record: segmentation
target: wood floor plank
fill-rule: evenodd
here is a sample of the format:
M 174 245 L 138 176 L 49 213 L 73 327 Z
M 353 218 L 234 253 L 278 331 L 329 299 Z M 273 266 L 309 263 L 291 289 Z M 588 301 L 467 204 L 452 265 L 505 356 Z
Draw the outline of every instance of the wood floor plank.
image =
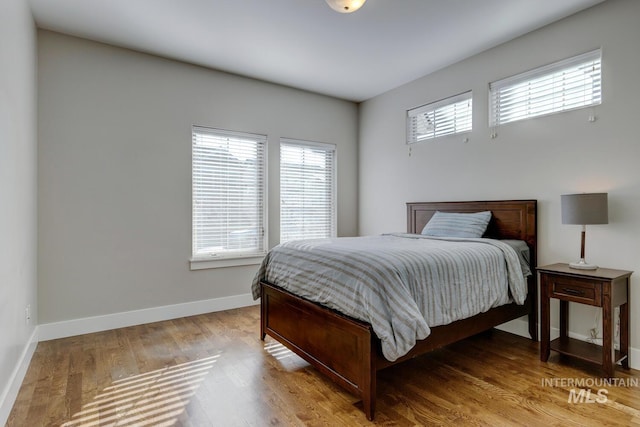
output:
M 616 369 L 616 377 L 627 382 L 621 386 L 607 386 L 606 402 L 571 401 L 571 394 L 580 391 L 580 387 L 570 383 L 545 384 L 545 380 L 594 380 L 601 374 L 596 367 L 553 354 L 547 363 L 539 362 L 538 343 L 499 331 L 474 337 L 379 372 L 376 420 L 372 422 L 366 420 L 359 400 L 322 376 L 306 362 L 269 337 L 264 341 L 259 340 L 259 306 L 195 316 L 39 343 L 7 423 L 8 427 L 58 426 L 69 427 L 109 426 L 364 426 L 373 425 L 406 426 L 440 425 L 449 426 L 493 426 L 640 425 L 640 372 Z M 595 397 L 601 387 L 596 384 L 586 389 Z

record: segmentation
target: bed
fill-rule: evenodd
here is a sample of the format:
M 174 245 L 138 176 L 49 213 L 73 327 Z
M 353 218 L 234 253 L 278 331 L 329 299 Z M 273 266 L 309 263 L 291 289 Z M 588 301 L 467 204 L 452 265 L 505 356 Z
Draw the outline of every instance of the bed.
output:
M 376 375 L 377 371 L 492 328 L 508 321 L 527 316 L 529 333 L 533 340 L 537 340 L 537 282 L 533 274 L 526 279 L 526 298 L 523 305 L 512 302 L 492 308 L 485 312 L 444 325 L 431 327 L 429 336 L 415 343 L 408 352 L 392 361 L 384 357 L 381 341 L 374 332 L 371 324 L 346 315 L 283 289 L 276 283 L 259 281 L 259 292 L 261 299 L 261 340 L 268 334 L 301 357 L 337 384 L 361 398 L 363 409 L 367 418 L 373 420 L 376 402 Z M 431 202 L 407 203 L 407 232 L 418 235 L 436 212 L 465 213 L 491 211 L 491 219 L 483 237 L 494 239 L 512 239 L 524 241 L 529 249 L 529 265 L 536 266 L 536 200 L 510 200 L 506 201 L 460 202 Z

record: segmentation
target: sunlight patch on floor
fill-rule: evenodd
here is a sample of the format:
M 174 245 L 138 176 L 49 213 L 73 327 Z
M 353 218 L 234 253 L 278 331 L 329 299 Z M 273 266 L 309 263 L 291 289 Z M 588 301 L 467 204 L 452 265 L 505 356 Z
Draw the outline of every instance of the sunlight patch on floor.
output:
M 274 357 L 278 360 L 280 360 L 296 355 L 294 353 L 282 344 L 277 342 L 270 342 L 265 344 L 265 349 L 270 355 Z
M 63 424 L 62 427 L 80 427 L 129 425 L 133 423 L 137 426 L 170 426 L 184 410 L 201 383 L 221 355 L 220 354 L 132 376 L 125 379 L 116 380 L 91 402 L 83 406 L 82 410 L 73 415 L 73 419 Z

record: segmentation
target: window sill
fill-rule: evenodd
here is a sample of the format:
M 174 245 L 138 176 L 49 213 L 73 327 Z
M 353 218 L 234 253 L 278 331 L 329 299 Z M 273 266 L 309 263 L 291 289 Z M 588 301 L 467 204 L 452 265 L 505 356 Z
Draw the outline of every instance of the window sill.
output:
M 196 270 L 220 268 L 233 267 L 240 266 L 257 265 L 261 263 L 265 255 L 261 255 L 257 256 L 249 256 L 245 257 L 214 259 L 216 258 L 190 258 L 190 270 Z

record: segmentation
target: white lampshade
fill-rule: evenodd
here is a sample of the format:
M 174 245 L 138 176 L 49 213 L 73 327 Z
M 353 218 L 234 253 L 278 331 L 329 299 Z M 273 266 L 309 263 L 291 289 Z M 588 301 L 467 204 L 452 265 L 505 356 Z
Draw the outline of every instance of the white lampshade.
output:
M 366 0 L 325 0 L 328 5 L 334 10 L 341 13 L 350 13 L 355 11 L 362 7 Z

